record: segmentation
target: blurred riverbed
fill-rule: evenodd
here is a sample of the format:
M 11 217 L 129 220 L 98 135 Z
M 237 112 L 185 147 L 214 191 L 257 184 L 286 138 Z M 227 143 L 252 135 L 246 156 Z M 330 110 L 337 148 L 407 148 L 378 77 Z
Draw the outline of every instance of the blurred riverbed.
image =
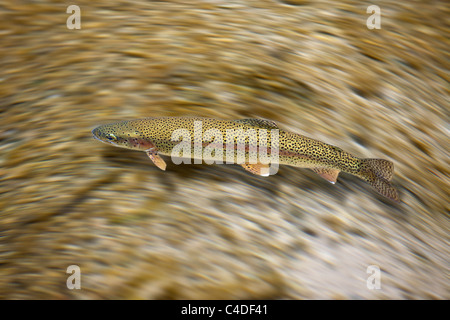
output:
M 368 1 L 202 1 L 76 1 L 81 10 L 81 30 L 69 30 L 66 25 L 68 6 L 47 1 L 0 1 L 0 298 L 18 299 L 340 299 L 449 299 L 449 67 L 449 25 L 444 23 L 450 12 L 448 1 L 403 3 L 380 1 L 381 29 L 369 30 L 366 25 Z M 182 116 L 186 115 L 231 119 L 264 118 L 276 121 L 282 128 L 330 143 L 358 156 L 389 159 L 395 163 L 394 184 L 398 187 L 402 202 L 397 205 L 377 195 L 366 182 L 344 173 L 333 186 L 306 168 L 281 167 L 277 175 L 267 178 L 254 176 L 235 165 L 174 165 L 169 158 L 166 172 L 160 171 L 144 153 L 115 148 L 92 139 L 91 130 L 99 124 L 152 116 Z M 81 267 L 81 290 L 69 290 L 66 285 L 69 265 Z M 370 264 L 381 268 L 381 290 L 369 290 L 366 284 Z

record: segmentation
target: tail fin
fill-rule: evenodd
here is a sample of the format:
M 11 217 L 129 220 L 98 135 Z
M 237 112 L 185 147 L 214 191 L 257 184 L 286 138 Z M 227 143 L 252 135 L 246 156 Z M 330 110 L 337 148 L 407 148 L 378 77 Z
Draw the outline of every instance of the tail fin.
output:
M 360 174 L 361 177 L 374 187 L 377 192 L 386 197 L 397 202 L 399 202 L 398 194 L 396 188 L 389 182 L 393 176 L 394 166 L 392 162 L 382 159 L 362 159 L 362 164 Z

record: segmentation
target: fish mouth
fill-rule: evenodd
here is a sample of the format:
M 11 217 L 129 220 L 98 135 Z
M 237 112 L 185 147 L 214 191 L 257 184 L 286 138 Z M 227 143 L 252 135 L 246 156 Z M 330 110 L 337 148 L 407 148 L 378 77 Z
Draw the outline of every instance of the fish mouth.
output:
M 103 143 L 107 144 L 111 144 L 115 146 L 119 146 L 118 144 L 112 141 L 107 141 L 103 139 L 101 139 L 99 135 L 98 135 L 96 131 L 97 131 L 98 128 L 96 128 L 92 130 L 92 134 L 95 139 Z

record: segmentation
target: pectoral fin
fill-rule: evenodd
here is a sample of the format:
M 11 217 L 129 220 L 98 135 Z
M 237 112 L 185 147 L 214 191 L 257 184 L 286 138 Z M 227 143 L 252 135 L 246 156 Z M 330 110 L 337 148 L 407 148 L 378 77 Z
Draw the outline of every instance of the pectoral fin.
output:
M 338 175 L 340 171 L 341 170 L 336 169 L 326 168 L 312 168 L 310 169 L 319 175 L 326 180 L 333 184 L 335 184 L 337 180 Z
M 270 168 L 268 164 L 263 164 L 259 163 L 255 164 L 245 164 L 245 163 L 240 165 L 246 170 L 256 175 L 265 176 L 269 176 L 270 174 Z
M 166 164 L 164 160 L 154 151 L 146 151 L 146 152 L 148 156 L 157 167 L 164 171 L 166 170 Z

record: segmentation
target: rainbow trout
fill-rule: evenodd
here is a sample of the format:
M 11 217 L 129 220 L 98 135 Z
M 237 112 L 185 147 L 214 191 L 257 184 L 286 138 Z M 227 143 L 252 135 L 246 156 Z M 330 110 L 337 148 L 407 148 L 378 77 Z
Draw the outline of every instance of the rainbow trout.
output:
M 99 126 L 92 131 L 95 138 L 101 141 L 119 147 L 141 151 L 145 151 L 149 157 L 158 168 L 165 170 L 167 165 L 160 155 L 171 155 L 173 162 L 179 164 L 179 159 L 194 159 L 194 163 L 238 163 L 246 170 L 254 174 L 265 176 L 276 173 L 276 169 L 279 164 L 305 168 L 309 168 L 331 183 L 335 183 L 340 171 L 350 173 L 368 182 L 377 191 L 382 195 L 394 201 L 399 201 L 397 192 L 390 182 L 393 176 L 393 162 L 381 159 L 365 159 L 356 157 L 337 147 L 294 133 L 281 130 L 274 121 L 259 119 L 222 120 L 206 118 L 184 117 L 156 117 L 121 122 Z

